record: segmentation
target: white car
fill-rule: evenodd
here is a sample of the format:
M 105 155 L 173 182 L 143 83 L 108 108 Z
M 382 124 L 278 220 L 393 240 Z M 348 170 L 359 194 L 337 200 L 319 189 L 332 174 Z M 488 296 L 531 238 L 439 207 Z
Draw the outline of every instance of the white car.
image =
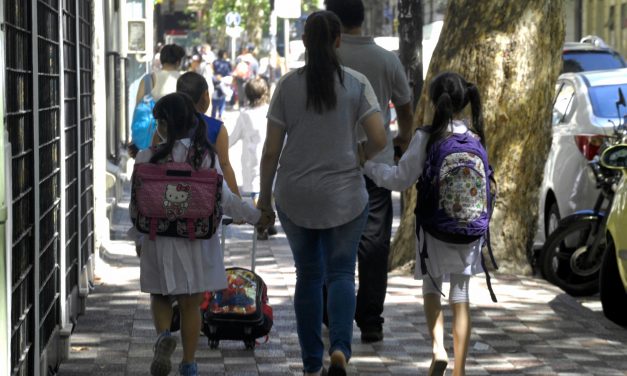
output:
M 538 228 L 534 241 L 534 248 L 540 248 L 547 237 L 556 227 L 560 219 L 576 211 L 592 209 L 598 194 L 596 181 L 588 164 L 597 154 L 605 138 L 613 133 L 613 123 L 618 125 L 618 115 L 616 105 L 618 98 L 618 88 L 622 87 L 625 93 L 627 82 L 627 68 L 614 70 L 594 71 L 562 74 L 558 79 L 552 117 L 552 145 L 545 165 L 543 179 L 540 191 L 538 224 Z

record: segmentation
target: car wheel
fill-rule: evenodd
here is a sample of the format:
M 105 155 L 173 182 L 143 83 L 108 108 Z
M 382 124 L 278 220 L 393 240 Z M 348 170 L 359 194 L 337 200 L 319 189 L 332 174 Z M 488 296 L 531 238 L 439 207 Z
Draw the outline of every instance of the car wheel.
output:
M 600 298 L 605 316 L 612 321 L 621 326 L 627 326 L 627 310 L 624 303 L 627 301 L 627 294 L 623 285 L 619 274 L 616 256 L 615 247 L 613 243 L 609 244 L 603 257 L 600 275 Z
M 558 226 L 561 219 L 560 212 L 559 214 L 559 209 L 556 202 L 552 202 L 546 214 L 545 219 L 545 235 L 547 239 L 551 234 Z

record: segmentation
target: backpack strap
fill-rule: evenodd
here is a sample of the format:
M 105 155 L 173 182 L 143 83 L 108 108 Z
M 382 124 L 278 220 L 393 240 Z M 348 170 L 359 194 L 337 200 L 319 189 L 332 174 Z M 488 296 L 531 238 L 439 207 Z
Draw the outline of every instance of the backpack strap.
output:
M 150 219 L 150 226 L 149 239 L 154 241 L 156 239 L 157 227 L 158 223 L 157 218 L 153 217 L 151 218 Z
M 193 241 L 194 240 L 196 239 L 194 221 L 190 218 L 187 219 L 187 224 L 188 238 Z
M 482 250 L 480 251 L 481 257 L 481 264 L 485 274 L 486 282 L 492 301 L 496 303 L 497 299 L 492 287 L 491 281 L 491 277 L 487 268 Z M 491 259 L 493 266 L 498 270 L 498 266 L 495 260 L 492 249 L 490 239 L 490 231 L 488 225 L 488 229 L 486 232 L 486 243 L 488 249 L 488 253 Z

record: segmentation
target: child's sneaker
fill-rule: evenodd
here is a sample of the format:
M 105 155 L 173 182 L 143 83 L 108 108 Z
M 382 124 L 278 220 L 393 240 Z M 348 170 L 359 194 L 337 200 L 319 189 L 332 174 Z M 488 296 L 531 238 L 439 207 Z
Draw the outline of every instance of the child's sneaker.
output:
M 180 363 L 179 368 L 179 375 L 184 376 L 198 376 L 197 365 L 196 361 L 191 363 Z
M 169 331 L 160 334 L 153 348 L 154 354 L 150 370 L 152 376 L 167 376 L 171 370 L 171 363 L 170 358 L 176 347 L 176 339 L 172 337 Z

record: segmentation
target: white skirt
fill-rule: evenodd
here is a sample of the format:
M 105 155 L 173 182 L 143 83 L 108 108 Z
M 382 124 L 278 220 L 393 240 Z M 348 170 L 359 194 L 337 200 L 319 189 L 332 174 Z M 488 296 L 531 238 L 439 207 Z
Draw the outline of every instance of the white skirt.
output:
M 441 241 L 428 234 L 421 230 L 420 235 L 420 242 L 416 241 L 417 246 L 416 253 L 415 279 L 423 279 L 425 275 L 422 274 L 420 252 L 426 240 L 427 244 L 427 257 L 425 261 L 428 272 L 434 277 L 438 277 L 442 276 L 444 281 L 448 281 L 449 275 L 454 274 L 472 275 L 479 274 L 484 272 L 481 262 L 481 251 L 483 242 L 483 238 L 469 244 L 454 244 Z
M 220 228 L 219 227 L 211 239 L 191 241 L 185 238 L 165 237 L 157 236 L 154 241 L 149 240 L 147 235 L 141 239 L 142 249 L 140 260 L 140 280 L 141 292 L 164 295 L 186 295 L 208 291 L 214 291 L 226 288 L 226 277 L 222 251 L 219 241 Z

